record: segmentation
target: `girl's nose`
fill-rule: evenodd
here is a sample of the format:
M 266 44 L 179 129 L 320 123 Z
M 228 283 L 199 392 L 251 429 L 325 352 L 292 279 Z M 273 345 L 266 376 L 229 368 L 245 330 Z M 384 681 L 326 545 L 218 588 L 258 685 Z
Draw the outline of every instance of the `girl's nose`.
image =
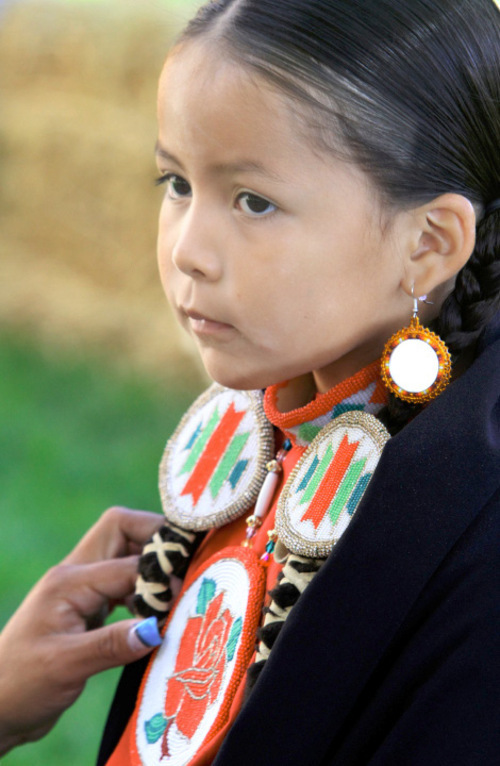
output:
M 222 273 L 222 262 L 220 250 L 221 240 L 216 231 L 217 225 L 214 218 L 197 210 L 194 204 L 179 223 L 171 252 L 172 262 L 179 271 L 196 279 L 203 279 L 209 281 L 217 281 Z

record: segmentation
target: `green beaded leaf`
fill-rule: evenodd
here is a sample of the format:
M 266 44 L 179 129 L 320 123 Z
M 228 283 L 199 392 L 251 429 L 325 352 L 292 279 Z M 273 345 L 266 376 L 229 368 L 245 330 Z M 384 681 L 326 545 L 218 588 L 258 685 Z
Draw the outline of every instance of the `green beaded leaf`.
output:
M 226 647 L 226 650 L 228 661 L 232 660 L 234 656 L 242 629 L 243 622 L 242 617 L 238 617 L 233 624 L 231 629 Z
M 215 595 L 216 591 L 216 581 L 204 577 L 198 595 L 196 611 L 197 615 L 205 615 L 209 603 Z
M 168 720 L 160 713 L 158 713 L 145 723 L 145 729 L 147 741 L 151 745 L 156 743 L 163 736 L 168 724 Z

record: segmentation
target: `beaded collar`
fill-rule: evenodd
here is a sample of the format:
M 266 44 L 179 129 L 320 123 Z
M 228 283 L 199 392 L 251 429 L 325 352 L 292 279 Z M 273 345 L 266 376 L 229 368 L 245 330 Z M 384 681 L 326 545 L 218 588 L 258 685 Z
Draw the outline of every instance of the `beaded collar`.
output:
M 297 446 L 306 447 L 330 421 L 342 414 L 352 411 L 362 411 L 376 416 L 387 403 L 387 392 L 380 378 L 380 362 L 377 360 L 361 370 L 353 376 L 335 386 L 324 394 L 317 394 L 315 398 L 304 406 L 285 412 L 281 412 L 279 404 L 280 393 L 290 384 L 286 382 L 271 386 L 266 389 L 263 402 L 265 414 L 270 422 L 277 427 Z

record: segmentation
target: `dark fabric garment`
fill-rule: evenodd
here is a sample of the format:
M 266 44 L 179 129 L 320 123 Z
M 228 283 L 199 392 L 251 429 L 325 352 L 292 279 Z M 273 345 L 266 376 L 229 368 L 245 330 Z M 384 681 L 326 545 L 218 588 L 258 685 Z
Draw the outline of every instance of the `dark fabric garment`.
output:
M 126 666 L 122 674 L 115 693 L 100 746 L 97 762 L 97 766 L 104 765 L 112 754 L 134 710 L 138 691 L 149 661 L 149 655 L 137 661 Z
M 257 684 L 223 744 L 213 766 L 252 766 L 269 763 L 291 766 L 480 766 L 495 766 L 500 757 L 500 320 L 499 316 L 484 339 L 482 352 L 469 370 L 399 434 L 388 443 L 367 492 L 348 530 L 290 615 Z M 137 682 L 130 682 L 126 682 L 112 710 L 115 721 L 125 697 L 136 699 Z M 110 754 L 121 731 L 106 729 L 102 752 Z

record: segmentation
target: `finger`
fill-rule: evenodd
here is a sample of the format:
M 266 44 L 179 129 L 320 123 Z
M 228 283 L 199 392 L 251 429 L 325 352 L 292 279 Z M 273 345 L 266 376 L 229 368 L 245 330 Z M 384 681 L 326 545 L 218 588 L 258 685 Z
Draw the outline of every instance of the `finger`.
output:
M 135 620 L 127 620 L 115 623 L 99 629 L 72 637 L 71 657 L 68 655 L 68 663 L 74 665 L 74 678 L 79 674 L 82 681 L 90 676 L 110 668 L 130 663 L 148 654 L 153 648 L 161 643 L 161 637 L 158 630 L 156 618 L 151 618 L 139 622 Z
M 138 557 L 133 556 L 120 559 L 115 559 L 77 566 L 62 565 L 55 588 L 60 599 L 68 603 L 76 616 L 86 619 L 100 611 L 112 601 L 122 601 L 133 592 L 137 573 Z M 68 615 L 69 620 L 71 616 L 71 610 Z
M 74 633 L 82 633 L 96 615 L 109 606 L 110 601 L 123 601 L 134 589 L 138 558 L 134 556 L 120 559 L 77 566 L 62 564 L 52 568 L 32 590 L 17 611 L 17 623 L 28 620 L 37 625 L 36 629 L 40 635 Z
M 107 510 L 65 559 L 65 563 L 78 564 L 91 562 L 128 555 L 130 551 L 142 547 L 161 526 L 165 522 L 162 515 L 144 511 L 133 510 L 120 507 L 114 507 Z

